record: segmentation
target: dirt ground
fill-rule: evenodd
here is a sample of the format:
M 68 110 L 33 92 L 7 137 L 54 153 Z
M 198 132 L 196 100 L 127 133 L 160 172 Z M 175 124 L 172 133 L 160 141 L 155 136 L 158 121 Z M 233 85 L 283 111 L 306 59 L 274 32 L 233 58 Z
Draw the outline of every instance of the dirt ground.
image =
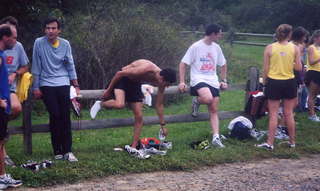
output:
M 190 172 L 172 172 L 165 171 L 149 173 L 136 174 L 132 174 L 121 176 L 110 176 L 105 178 L 93 179 L 74 184 L 58 185 L 53 187 L 33 188 L 27 188 L 23 187 L 18 189 L 11 190 L 31 191 L 46 190 L 59 191 L 63 190 L 74 191 L 160 191 L 211 191 L 216 190 L 239 191 L 249 191 L 253 190 L 266 191 L 320 191 L 320 155 L 311 155 L 311 156 L 298 159 L 272 159 L 243 163 L 224 164 L 211 167 L 206 167 Z

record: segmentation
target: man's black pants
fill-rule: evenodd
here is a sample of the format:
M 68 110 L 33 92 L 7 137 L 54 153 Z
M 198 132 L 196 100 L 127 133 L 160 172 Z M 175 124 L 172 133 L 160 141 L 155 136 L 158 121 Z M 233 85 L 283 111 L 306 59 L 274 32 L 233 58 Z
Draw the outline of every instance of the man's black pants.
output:
M 50 128 L 52 145 L 53 149 L 54 155 L 63 154 L 71 152 L 72 142 L 71 124 L 70 113 L 70 86 L 62 86 L 54 87 L 44 86 L 40 88 L 43 95 L 43 100 L 49 113 L 49 124 Z

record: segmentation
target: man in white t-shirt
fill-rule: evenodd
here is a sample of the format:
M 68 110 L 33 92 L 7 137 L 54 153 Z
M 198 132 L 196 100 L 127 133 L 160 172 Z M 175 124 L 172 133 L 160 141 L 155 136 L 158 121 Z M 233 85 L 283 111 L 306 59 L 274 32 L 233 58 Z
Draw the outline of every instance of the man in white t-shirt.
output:
M 226 78 L 227 70 L 226 60 L 220 47 L 216 42 L 222 37 L 222 30 L 220 26 L 213 24 L 206 27 L 205 37 L 191 45 L 184 56 L 179 66 L 180 81 L 179 88 L 182 92 L 186 90 L 185 77 L 186 65 L 191 66 L 190 75 L 190 92 L 192 96 L 198 96 L 193 98 L 192 103 L 192 116 L 196 118 L 200 104 L 207 104 L 210 117 L 210 122 L 213 134 L 212 144 L 219 147 L 224 147 L 219 136 L 219 122 L 218 113 L 219 93 L 219 89 L 225 89 L 228 87 Z M 220 72 L 221 81 L 219 82 L 217 74 L 217 66 L 221 67 Z

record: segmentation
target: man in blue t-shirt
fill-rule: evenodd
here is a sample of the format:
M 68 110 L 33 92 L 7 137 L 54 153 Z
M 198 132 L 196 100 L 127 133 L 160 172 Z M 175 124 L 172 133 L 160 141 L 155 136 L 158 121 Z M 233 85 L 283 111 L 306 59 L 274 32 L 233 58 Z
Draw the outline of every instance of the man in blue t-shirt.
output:
M 22 110 L 22 107 L 20 102 L 16 93 L 17 87 L 17 79 L 21 76 L 26 72 L 28 71 L 28 65 L 29 61 L 23 46 L 20 42 L 17 41 L 13 48 L 4 51 L 6 55 L 6 63 L 8 70 L 10 90 L 11 108 L 10 119 L 14 119 L 15 118 L 19 115 Z M 18 24 L 18 23 L 17 19 L 11 16 L 6 16 L 8 17 L 5 17 L 0 20 L 0 24 L 8 24 L 14 26 L 17 30 Z
M 6 56 L 6 65 L 8 72 L 8 80 L 10 88 L 10 93 L 11 111 L 9 116 L 9 120 L 15 119 L 21 112 L 22 110 L 22 106 L 20 102 L 16 93 L 17 87 L 17 79 L 24 74 L 24 73 L 28 71 L 28 65 L 29 61 L 24 49 L 21 43 L 17 41 L 13 48 L 5 50 L 4 52 Z M 15 27 L 17 30 L 18 24 L 18 23 L 17 19 L 11 16 L 6 16 L 8 17 L 5 17 L 0 20 L 0 24 L 8 24 L 11 26 Z M 5 157 L 5 164 L 11 166 L 15 166 L 15 164 L 11 158 L 9 156 L 6 151 L 6 149 L 4 149 Z
M 7 135 L 7 129 L 8 115 L 10 111 L 10 96 L 8 78 L 8 72 L 6 66 L 6 57 L 4 51 L 13 47 L 16 43 L 17 33 L 15 27 L 8 25 L 0 25 L 0 189 L 2 190 L 8 187 L 17 187 L 23 184 L 21 180 L 14 180 L 10 175 L 5 173 L 4 156 L 4 150 L 5 138 Z

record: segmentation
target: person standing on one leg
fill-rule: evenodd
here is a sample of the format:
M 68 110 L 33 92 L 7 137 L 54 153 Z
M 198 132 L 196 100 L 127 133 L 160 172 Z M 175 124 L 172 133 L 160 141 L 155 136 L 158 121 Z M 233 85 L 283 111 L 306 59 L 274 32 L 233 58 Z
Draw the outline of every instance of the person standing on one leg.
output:
M 227 82 L 227 69 L 226 60 L 220 46 L 216 43 L 222 36 L 222 29 L 219 25 L 214 24 L 207 26 L 205 33 L 205 37 L 191 45 L 184 56 L 179 66 L 180 81 L 179 86 L 180 91 L 184 92 L 186 88 L 185 77 L 186 65 L 191 66 L 190 77 L 190 92 L 192 96 L 198 96 L 192 99 L 192 115 L 196 118 L 200 104 L 205 104 L 207 105 L 210 117 L 210 123 L 213 133 L 212 144 L 219 147 L 224 147 L 219 136 L 219 120 L 218 115 L 219 93 L 219 89 L 225 89 L 228 87 Z M 217 66 L 221 66 L 220 75 L 221 81 L 219 81 L 217 74 Z
M 80 91 L 70 44 L 66 39 L 59 37 L 61 31 L 60 26 L 60 22 L 55 18 L 51 18 L 46 20 L 43 27 L 46 35 L 35 40 L 33 51 L 32 67 L 33 83 L 33 93 L 35 98 L 42 98 L 45 105 L 49 113 L 50 120 L 49 121 L 53 151 L 56 159 L 63 159 L 73 162 L 78 161 L 72 152 L 72 138 L 70 112 L 70 82 L 75 88 L 78 95 Z
M 10 49 L 16 44 L 17 33 L 15 28 L 9 25 L 0 25 L 0 189 L 5 189 L 8 187 L 17 187 L 23 184 L 21 180 L 14 180 L 10 175 L 5 173 L 5 164 L 4 162 L 5 158 L 4 149 L 5 139 L 7 135 L 7 126 L 9 115 L 11 109 L 10 102 L 10 93 L 8 75 L 8 71 L 6 65 L 6 57 L 4 53 L 5 50 Z
M 295 147 L 295 122 L 293 114 L 293 110 L 296 105 L 297 89 L 297 83 L 294 76 L 294 70 L 298 71 L 302 70 L 300 51 L 298 47 L 289 41 L 292 33 L 292 26 L 285 24 L 281 24 L 276 31 L 277 42 L 271 44 L 266 47 L 264 53 L 264 67 L 263 76 L 265 88 L 265 93 L 268 103 L 269 114 L 268 137 L 267 141 L 268 142 L 256 145 L 257 147 L 272 150 L 278 121 L 278 112 L 281 100 L 283 100 L 283 111 L 285 122 L 288 128 L 289 138 L 289 147 Z
M 163 106 L 164 92 L 165 88 L 176 81 L 176 72 L 169 68 L 161 69 L 149 60 L 141 59 L 135 61 L 119 70 L 112 79 L 108 87 L 105 91 L 103 97 L 106 101 L 97 101 L 92 107 L 90 113 L 91 117 L 95 118 L 97 113 L 102 107 L 107 108 L 113 108 L 120 109 L 125 107 L 125 102 L 129 103 L 134 115 L 134 127 L 133 140 L 131 145 L 126 145 L 125 148 L 129 153 L 141 159 L 145 158 L 143 151 L 137 148 L 143 124 L 143 116 L 142 109 L 143 105 L 142 100 L 144 96 L 141 90 L 142 83 L 148 83 L 159 88 L 158 89 L 155 108 L 157 112 L 162 130 L 166 130 L 163 112 L 164 108 Z M 165 136 L 168 132 L 164 132 Z
M 22 110 L 22 106 L 20 102 L 16 93 L 17 87 L 17 79 L 23 75 L 24 73 L 28 71 L 28 65 L 29 61 L 24 49 L 23 45 L 19 42 L 17 40 L 17 42 L 13 48 L 5 51 L 6 57 L 6 62 L 8 70 L 9 76 L 10 93 L 11 107 L 11 111 L 9 119 L 11 120 L 16 118 L 21 112 Z M 0 24 L 8 24 L 15 27 L 17 30 L 18 24 L 18 20 L 11 16 L 7 16 L 0 20 Z M 11 166 L 15 166 L 15 164 L 7 154 L 5 149 L 4 147 L 5 155 L 5 164 Z

